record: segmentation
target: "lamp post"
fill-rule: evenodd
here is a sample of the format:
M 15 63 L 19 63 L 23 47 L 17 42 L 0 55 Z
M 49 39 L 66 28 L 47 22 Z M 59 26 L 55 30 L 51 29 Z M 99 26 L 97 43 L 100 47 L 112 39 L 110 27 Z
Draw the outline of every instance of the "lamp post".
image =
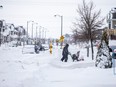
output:
M 42 39 L 44 39 L 44 28 L 43 26 L 42 33 Z
M 53 15 L 56 17 L 57 16 L 61 18 L 61 37 L 63 34 L 63 16 L 61 15 Z M 62 48 L 63 42 L 61 40 L 61 45 L 60 43 L 61 46 L 61 50 Z
M 49 32 L 48 29 L 45 29 L 45 42 L 49 41 L 48 40 L 47 36 L 47 32 Z
M 33 39 L 33 26 L 34 20 L 32 23 L 32 33 L 31 36 L 32 34 L 31 38 Z
M 39 39 L 41 39 L 41 30 L 42 26 L 40 26 L 39 29 Z
M 46 34 L 48 31 L 49 30 L 45 29 L 45 40 L 47 35 Z
M 41 32 L 42 36 L 41 35 L 42 41 L 42 43 L 45 43 L 45 28 L 44 27 L 40 27 L 42 28 Z
M 27 21 L 27 45 L 28 43 L 28 25 L 30 22 L 34 23 L 32 22 L 34 21 Z
M 38 23 L 36 23 L 36 42 L 37 40 L 37 35 L 38 35 L 37 31 L 38 27 Z
M 32 24 L 32 40 L 33 38 L 33 25 L 36 24 L 36 32 L 37 30 L 38 26 L 37 28 L 38 23 L 34 22 Z M 36 35 L 37 37 L 37 32 Z
M 42 42 L 44 45 L 44 27 L 42 27 Z
M 33 25 L 36 24 L 36 37 L 35 35 L 37 41 L 37 33 L 38 23 L 34 22 L 32 24 L 32 41 L 33 39 Z

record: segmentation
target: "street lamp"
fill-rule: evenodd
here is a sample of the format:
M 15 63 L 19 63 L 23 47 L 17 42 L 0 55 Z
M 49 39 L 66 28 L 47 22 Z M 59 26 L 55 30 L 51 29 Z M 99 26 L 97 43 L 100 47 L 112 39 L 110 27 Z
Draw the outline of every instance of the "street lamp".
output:
M 42 33 L 42 39 L 44 39 L 44 30 L 45 28 L 43 26 Z
M 63 34 L 63 16 L 61 15 L 54 15 L 55 18 L 57 16 L 61 18 L 61 37 Z M 62 48 L 63 42 L 61 40 L 61 50 Z
M 37 24 L 39 24 L 33 21 L 32 22 L 32 35 L 31 33 L 32 37 L 33 40 L 33 25 L 36 24 L 36 28 L 37 28 Z
M 38 35 L 37 31 L 38 27 L 38 23 L 36 23 L 36 42 L 37 40 L 37 35 Z
M 33 38 L 33 24 L 36 24 L 36 30 L 37 31 L 38 26 L 37 28 L 38 23 L 34 22 L 32 24 L 32 40 Z M 36 32 L 36 36 L 37 36 L 37 32 Z
M 45 28 L 43 26 L 41 31 L 42 33 L 42 43 L 46 42 L 45 41 L 45 36 L 44 38 L 45 33 L 43 32 L 45 32 Z
M 41 30 L 42 26 L 40 26 L 39 29 L 39 39 L 41 39 Z
M 37 33 L 38 23 L 34 22 L 32 24 L 32 41 L 33 39 L 33 24 L 36 24 L 36 35 L 35 38 L 36 36 L 35 40 L 37 40 Z
M 45 29 L 45 42 L 49 41 L 47 39 L 47 32 L 49 32 L 48 29 Z
M 33 40 L 33 26 L 34 20 L 32 23 L 32 35 L 31 33 L 32 37 L 31 37 Z
M 28 24 L 31 22 L 33 23 L 34 21 L 27 21 L 27 45 L 28 43 Z
M 47 35 L 46 34 L 48 31 L 49 30 L 45 29 L 45 40 Z

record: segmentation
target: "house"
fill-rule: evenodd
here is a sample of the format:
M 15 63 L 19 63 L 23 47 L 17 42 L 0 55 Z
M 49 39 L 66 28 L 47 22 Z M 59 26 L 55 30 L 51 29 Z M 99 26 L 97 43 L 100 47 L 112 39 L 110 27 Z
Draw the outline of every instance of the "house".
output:
M 6 21 L 4 20 L 0 20 L 0 45 L 5 43 L 12 42 L 13 41 L 17 43 L 20 42 L 20 43 L 25 41 L 26 37 L 25 39 L 26 35 L 26 32 L 23 26 L 21 26 L 15 27 L 14 24 L 4 22 Z
M 107 17 L 108 29 L 109 29 L 108 32 L 111 39 L 116 39 L 116 8 L 114 8 L 110 10 L 108 16 Z

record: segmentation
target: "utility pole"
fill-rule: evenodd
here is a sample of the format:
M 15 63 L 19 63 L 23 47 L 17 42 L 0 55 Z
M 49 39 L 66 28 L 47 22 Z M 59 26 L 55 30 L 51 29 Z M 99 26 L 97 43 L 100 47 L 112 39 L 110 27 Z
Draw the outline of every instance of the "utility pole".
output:
M 35 22 L 32 22 L 32 41 L 33 39 L 33 23 Z
M 27 43 L 28 45 L 28 40 L 29 36 L 28 38 L 29 35 L 28 32 L 29 34 L 28 30 L 28 26 L 30 22 L 34 23 L 32 22 L 34 21 L 27 21 Z
M 36 23 L 36 43 L 37 41 L 38 34 L 37 31 L 38 27 L 38 23 Z
M 53 15 L 56 17 L 57 16 L 61 18 L 61 36 L 60 37 L 64 36 L 63 35 L 63 16 L 61 15 Z M 62 50 L 63 42 L 64 41 L 61 41 L 61 45 L 60 43 L 61 47 Z
M 41 29 L 42 27 L 40 25 L 39 30 L 39 39 L 41 39 Z

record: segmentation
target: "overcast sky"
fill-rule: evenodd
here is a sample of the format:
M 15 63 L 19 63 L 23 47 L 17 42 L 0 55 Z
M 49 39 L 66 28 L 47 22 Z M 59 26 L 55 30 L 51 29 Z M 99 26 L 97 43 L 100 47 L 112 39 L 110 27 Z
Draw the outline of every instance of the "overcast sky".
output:
M 79 16 L 76 13 L 76 9 L 78 5 L 82 3 L 82 0 L 0 0 L 0 5 L 3 5 L 3 7 L 4 8 L 0 9 L 0 19 L 4 19 L 7 23 L 12 23 L 17 26 L 17 25 L 21 25 L 25 27 L 25 29 L 27 25 L 27 21 L 31 20 L 38 23 L 38 26 L 42 26 L 46 28 L 48 30 L 47 35 L 47 37 L 59 38 L 61 33 L 60 24 L 60 17 L 54 17 L 54 15 L 59 14 L 59 15 L 63 15 L 63 34 L 67 33 L 71 33 L 71 27 L 73 26 L 72 22 L 75 22 L 75 17 Z M 102 9 L 102 13 L 101 16 L 104 17 L 106 16 L 111 8 L 116 7 L 116 0 L 92 0 L 96 6 L 96 10 Z M 31 32 L 31 28 L 29 28 L 30 33 Z M 31 23 L 28 25 L 31 26 Z M 87 0 L 85 1 L 89 1 L 91 0 Z

